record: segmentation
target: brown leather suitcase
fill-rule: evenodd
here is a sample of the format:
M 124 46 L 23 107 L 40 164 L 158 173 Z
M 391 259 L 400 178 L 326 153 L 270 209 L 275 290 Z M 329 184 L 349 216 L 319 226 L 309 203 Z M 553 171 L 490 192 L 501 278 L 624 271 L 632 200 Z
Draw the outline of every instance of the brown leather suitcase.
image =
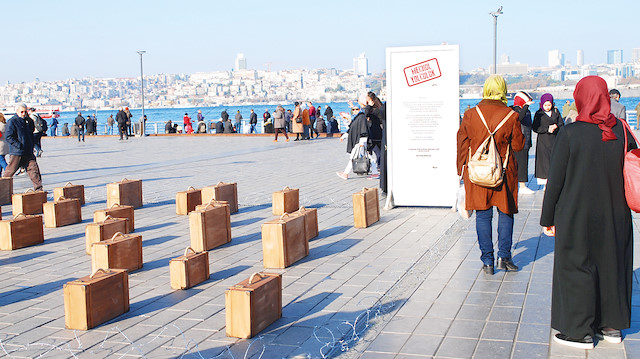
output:
M 67 283 L 63 285 L 64 298 L 65 326 L 68 329 L 88 330 L 129 311 L 129 293 L 128 276 L 125 270 L 106 270 L 100 269 L 93 272 L 92 274 Z
M 96 270 L 100 268 L 107 269 L 123 269 L 129 271 L 133 271 L 142 268 L 143 264 L 142 247 L 142 239 L 141 235 L 116 233 L 111 239 L 92 244 L 92 270 Z
M 94 223 L 100 222 L 105 220 L 109 216 L 116 218 L 122 218 L 127 219 L 128 233 L 132 233 L 135 229 L 134 220 L 134 207 L 126 205 L 112 204 L 108 209 L 95 211 L 94 214 Z
M 26 247 L 42 243 L 44 242 L 43 220 L 41 215 L 29 215 L 19 214 L 12 219 L 0 220 L 0 250 L 12 250 Z
M 0 205 L 11 204 L 12 200 L 13 190 L 13 177 L 0 177 Z
M 187 289 L 209 279 L 210 274 L 209 267 L 209 257 L 207 251 L 197 253 L 190 247 L 186 248 L 183 256 L 171 259 L 169 264 L 171 289 Z
M 265 268 L 285 268 L 297 261 L 305 257 L 309 254 L 309 246 L 305 231 L 305 219 L 304 215 L 285 214 L 279 218 L 266 222 L 262 226 L 263 263 Z
M 275 215 L 281 215 L 285 213 L 291 213 L 297 211 L 299 208 L 299 189 L 293 189 L 286 187 L 281 191 L 273 192 L 272 197 L 272 213 Z
M 190 212 L 194 210 L 196 206 L 202 203 L 201 193 L 201 189 L 197 189 L 190 187 L 185 191 L 177 192 L 176 197 L 176 215 L 186 215 Z
M 253 337 L 259 333 L 282 316 L 282 278 L 281 274 L 269 273 L 255 273 L 249 278 L 228 289 L 225 293 L 226 331 L 227 336 L 247 339 Z
M 124 218 L 115 218 L 108 215 L 105 220 L 100 222 L 87 224 L 85 232 L 86 238 L 86 253 L 91 255 L 91 248 L 94 243 L 103 241 L 112 238 L 116 233 L 120 232 L 124 234 L 128 234 L 128 224 L 127 226 L 128 219 Z
M 12 194 L 12 211 L 14 216 L 22 213 L 27 215 L 38 214 L 43 213 L 43 204 L 47 202 L 47 192 L 43 191 L 35 191 L 30 189 L 21 194 Z
M 63 197 L 69 199 L 76 198 L 80 200 L 80 204 L 83 205 L 85 204 L 85 198 L 84 185 L 74 185 L 70 182 L 68 182 L 62 187 L 54 188 L 54 198 Z
M 209 202 L 213 199 L 219 201 L 225 201 L 229 202 L 230 209 L 230 213 L 236 213 L 238 210 L 238 206 L 237 183 L 228 183 L 220 182 L 214 186 L 208 186 L 202 188 L 202 204 L 205 204 Z
M 206 251 L 230 242 L 231 238 L 230 207 L 226 204 L 214 203 L 209 203 L 202 209 L 197 209 L 189 213 L 190 237 L 191 248 L 198 252 Z
M 318 236 L 318 225 L 317 208 L 311 208 L 300 207 L 300 209 L 292 214 L 297 214 L 305 216 L 305 228 L 306 240 L 308 241 Z
M 81 222 L 82 218 L 80 201 L 76 198 L 68 199 L 61 197 L 53 202 L 48 202 L 43 204 L 44 220 L 45 227 L 50 228 L 55 228 Z
M 354 218 L 354 226 L 357 228 L 365 228 L 378 221 L 380 217 L 379 207 L 378 188 L 363 188 L 363 190 L 352 195 Z
M 138 208 L 142 206 L 142 180 L 129 180 L 125 178 L 121 181 L 107 184 L 107 206 L 109 207 L 116 203 L 122 205 L 129 205 L 134 208 Z

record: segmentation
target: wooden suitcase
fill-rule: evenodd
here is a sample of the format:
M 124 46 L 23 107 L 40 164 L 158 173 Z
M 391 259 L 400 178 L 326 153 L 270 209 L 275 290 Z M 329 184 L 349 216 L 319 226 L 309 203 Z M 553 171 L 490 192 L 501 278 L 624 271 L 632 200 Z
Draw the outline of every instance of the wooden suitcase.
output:
M 354 193 L 352 196 L 354 216 L 354 226 L 357 228 L 365 228 L 378 221 L 380 217 L 379 207 L 378 188 L 364 188 L 361 192 Z
M 197 252 L 207 251 L 231 241 L 230 209 L 228 205 L 216 203 L 215 204 L 209 203 L 202 209 L 195 210 L 189 213 L 190 235 L 191 247 Z
M 131 205 L 134 209 L 142 206 L 142 180 L 129 180 L 125 178 L 121 181 L 107 184 L 107 206 L 109 207 L 116 203 L 122 205 Z
M 12 200 L 13 190 L 13 177 L 0 177 L 0 205 L 11 204 Z
M 100 222 L 87 224 L 85 232 L 86 236 L 86 253 L 91 255 L 91 248 L 94 243 L 107 240 L 113 237 L 116 233 L 120 232 L 124 234 L 128 234 L 128 224 L 127 226 L 128 219 L 124 218 L 115 218 L 108 215 L 105 220 Z
M 230 213 L 236 213 L 238 210 L 238 206 L 237 183 L 228 183 L 220 182 L 214 186 L 203 187 L 201 191 L 202 191 L 202 204 L 205 204 L 209 202 L 213 199 L 219 201 L 228 201 L 230 208 Z
M 82 220 L 80 200 L 76 198 L 68 199 L 61 197 L 53 202 L 48 202 L 43 204 L 44 220 L 45 227 L 50 228 L 55 228 L 81 222 Z
M 64 197 L 68 199 L 76 198 L 80 200 L 80 204 L 83 205 L 85 204 L 85 198 L 84 185 L 74 185 L 70 182 L 68 182 L 62 187 L 54 188 L 54 198 Z
M 291 213 L 297 211 L 299 208 L 299 189 L 292 189 L 286 186 L 282 191 L 274 192 L 272 196 L 272 213 L 275 215 L 281 215 L 285 213 Z
M 65 318 L 65 327 L 69 329 L 88 330 L 129 311 L 129 293 L 128 276 L 125 270 L 107 270 L 99 269 L 89 275 L 67 283 L 63 285 Z
M 305 216 L 305 228 L 306 240 L 308 241 L 318 236 L 318 225 L 317 208 L 311 208 L 300 207 L 300 209 L 292 214 L 297 214 Z
M 129 271 L 133 271 L 142 268 L 143 264 L 142 253 L 142 239 L 141 235 L 116 233 L 111 239 L 92 244 L 92 270 L 96 270 L 100 268 L 107 269 L 123 269 Z
M 19 214 L 12 219 L 0 220 L 0 250 L 12 250 L 39 244 L 44 242 L 43 223 L 42 215 L 29 215 Z
M 207 251 L 197 253 L 190 247 L 185 249 L 184 255 L 170 260 L 169 266 L 170 272 L 170 278 L 171 288 L 176 289 L 187 289 L 209 279 L 210 274 L 209 269 L 209 257 Z
M 201 190 L 190 187 L 185 191 L 177 192 L 176 197 L 176 215 L 186 215 L 190 212 L 194 210 L 196 206 L 202 204 Z
M 207 208 L 208 205 L 222 205 L 229 206 L 229 202 L 225 201 L 218 201 L 214 199 L 211 199 L 208 203 L 204 204 L 197 205 L 195 208 L 195 210 L 202 210 L 206 208 Z
M 285 268 L 297 261 L 305 257 L 309 254 L 309 246 L 305 231 L 305 217 L 302 215 L 284 214 L 280 218 L 266 222 L 262 226 L 263 263 L 265 268 Z
M 109 216 L 116 218 L 122 218 L 127 219 L 128 233 L 132 233 L 135 229 L 134 220 L 134 209 L 132 206 L 124 205 L 114 204 L 105 210 L 99 210 L 94 212 L 94 224 L 105 220 Z
M 225 293 L 226 329 L 226 335 L 230 337 L 244 338 L 248 339 L 256 335 L 272 323 L 279 319 L 282 315 L 282 279 L 281 274 L 269 273 L 254 273 L 251 277 L 228 289 Z
M 21 194 L 12 194 L 12 211 L 14 216 L 15 216 L 21 213 L 28 215 L 37 214 L 43 213 L 43 204 L 47 202 L 47 192 L 43 191 L 35 191 L 30 189 L 25 192 Z

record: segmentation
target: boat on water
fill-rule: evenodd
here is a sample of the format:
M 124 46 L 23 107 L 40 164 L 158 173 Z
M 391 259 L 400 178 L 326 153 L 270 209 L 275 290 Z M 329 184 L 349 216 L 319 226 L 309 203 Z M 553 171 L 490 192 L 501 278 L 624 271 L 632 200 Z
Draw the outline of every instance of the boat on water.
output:
M 36 105 L 31 108 L 35 108 L 35 112 L 42 118 L 44 119 L 59 118 L 62 107 L 61 105 Z M 6 107 L 0 110 L 7 119 L 11 117 L 15 114 L 15 108 Z

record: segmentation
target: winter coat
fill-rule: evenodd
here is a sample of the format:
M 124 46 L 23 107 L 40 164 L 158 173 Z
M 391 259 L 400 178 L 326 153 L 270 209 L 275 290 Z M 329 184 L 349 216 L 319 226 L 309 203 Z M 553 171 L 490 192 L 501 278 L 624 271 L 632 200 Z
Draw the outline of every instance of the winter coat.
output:
M 317 133 L 323 133 L 327 132 L 327 127 L 324 120 L 319 118 L 318 118 L 315 125 Z
M 224 123 L 221 121 L 217 121 L 215 125 L 215 129 L 217 134 L 220 134 L 224 132 Z
M 333 116 L 333 111 L 331 107 L 329 106 L 327 106 L 324 112 L 324 115 L 327 120 L 330 120 Z
M 515 106 L 511 106 L 512 109 L 518 113 L 519 117 L 519 121 L 521 126 L 521 130 L 525 138 L 525 142 L 523 150 L 528 151 L 532 146 L 532 123 L 531 114 L 529 109 L 529 105 L 524 105 L 523 107 Z
M 302 125 L 307 125 L 308 127 L 311 123 L 310 122 L 309 110 L 308 109 L 304 109 L 302 112 Z
M 29 118 L 24 119 L 14 114 L 7 122 L 3 136 L 9 145 L 9 155 L 22 156 L 33 155 L 33 149 L 34 145 L 33 140 L 33 130 L 30 126 L 27 120 Z
M 126 125 L 126 123 L 128 119 L 126 114 L 124 111 L 120 110 L 116 115 L 116 120 L 119 125 L 122 126 Z
M 351 122 L 348 131 L 347 153 L 351 153 L 352 149 L 359 143 L 361 137 L 365 137 L 370 138 L 370 130 L 367 121 L 366 116 L 363 112 L 359 112 L 354 118 Z
M 224 122 L 224 133 L 234 133 L 233 125 L 232 124 L 230 120 L 228 120 Z
M 301 112 L 300 107 L 296 107 L 293 112 L 293 115 L 291 120 L 292 128 L 292 132 L 295 133 L 303 133 L 304 131 L 303 123 L 301 122 L 297 122 L 297 119 L 301 117 Z
M 285 128 L 286 123 L 285 120 L 284 112 L 282 108 L 278 108 L 274 113 L 273 118 L 273 124 L 275 129 L 278 129 Z
M 6 139 L 5 131 L 6 127 L 6 123 L 0 122 L 0 155 L 5 155 L 9 154 L 10 148 L 10 147 Z
M 75 125 L 80 129 L 84 129 L 86 121 L 84 117 L 80 115 L 78 115 L 75 119 Z
M 379 117 L 379 111 L 371 106 L 365 106 L 365 114 L 369 121 L 370 130 L 371 136 L 371 140 L 375 143 L 380 144 L 382 137 L 382 132 L 381 121 Z
M 253 125 L 256 125 L 257 123 L 257 114 L 254 112 L 253 111 L 250 115 L 250 119 L 249 123 Z
M 551 112 L 551 116 L 548 116 L 541 108 L 537 111 L 534 117 L 532 128 L 538 134 L 536 147 L 535 170 L 535 178 L 547 179 L 552 151 L 558 131 L 564 124 L 561 116 L 558 110 L 554 107 Z M 548 130 L 551 124 L 557 124 L 558 128 L 553 133 L 549 133 Z

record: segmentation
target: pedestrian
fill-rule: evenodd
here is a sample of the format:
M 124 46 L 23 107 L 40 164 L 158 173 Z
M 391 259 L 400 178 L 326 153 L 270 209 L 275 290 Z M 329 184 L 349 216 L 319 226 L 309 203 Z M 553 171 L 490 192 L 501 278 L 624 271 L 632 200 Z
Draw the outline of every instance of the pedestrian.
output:
M 316 114 L 316 109 L 311 101 L 309 101 L 308 104 L 309 108 L 308 113 L 309 111 L 309 133 L 310 135 L 308 139 L 313 139 L 313 135 L 315 131 L 316 134 L 316 138 L 320 136 L 315 128 L 315 123 L 317 119 Z
M 257 115 L 252 108 L 250 111 L 250 132 L 248 133 L 257 133 L 256 127 L 257 125 Z
M 204 121 L 204 116 L 202 115 L 202 111 L 199 109 L 197 112 L 197 120 L 198 122 L 203 121 Z
M 285 113 L 285 128 L 288 133 L 292 133 L 292 120 L 293 114 L 291 110 L 292 109 L 287 109 Z
M 240 112 L 240 110 L 237 110 L 237 112 L 235 116 L 235 128 L 237 133 L 242 133 L 242 123 L 243 117 Z
M 168 134 L 175 133 L 173 124 L 171 120 L 167 120 L 169 121 L 165 124 L 165 134 Z
M 5 155 L 9 154 L 9 149 L 10 151 L 9 145 L 6 140 L 6 134 L 5 136 L 6 128 L 6 119 L 4 115 L 0 112 L 0 177 L 8 165 L 5 158 Z
M 53 137 L 57 136 L 57 128 L 59 123 L 57 119 L 58 115 L 56 112 L 53 112 L 51 119 L 50 134 Z
M 367 94 L 366 104 L 364 111 L 367 118 L 370 129 L 370 135 L 371 151 L 376 155 L 376 165 L 380 166 L 381 153 L 382 149 L 382 128 L 380 114 L 379 110 L 383 107 L 382 103 L 375 94 L 374 92 L 369 91 Z M 378 178 L 372 175 L 372 178 Z
M 229 118 L 229 116 L 227 111 L 226 109 L 221 112 L 221 116 L 223 123 L 227 121 Z
M 500 75 L 491 75 L 485 82 L 483 88 L 483 99 L 473 108 L 465 112 L 457 136 L 457 174 L 463 176 L 466 197 L 465 210 L 476 210 L 476 232 L 481 253 L 482 269 L 486 275 L 494 275 L 494 250 L 492 236 L 492 228 L 493 206 L 498 208 L 498 258 L 496 268 L 508 271 L 516 271 L 520 268 L 513 262 L 511 252 L 514 221 L 514 214 L 518 212 L 518 191 L 517 165 L 514 156 L 507 156 L 507 152 L 520 151 L 524 148 L 524 137 L 521 131 L 517 113 L 507 107 L 507 84 Z M 495 131 L 494 138 L 498 153 L 502 160 L 506 162 L 502 183 L 494 188 L 484 187 L 470 182 L 467 164 L 471 156 L 489 136 L 490 131 Z
M 625 198 L 623 174 L 625 132 L 629 135 L 629 148 L 637 148 L 637 144 L 621 122 L 611 112 L 606 82 L 598 76 L 587 76 L 579 81 L 573 93 L 578 113 L 576 122 L 559 130 L 551 158 L 548 181 L 543 201 L 540 221 L 546 235 L 555 235 L 551 312 L 551 327 L 559 331 L 554 337 L 555 341 L 561 344 L 582 349 L 593 349 L 593 334 L 610 343 L 620 343 L 622 339 L 620 330 L 629 328 L 631 323 L 633 268 L 633 239 L 632 216 Z
M 29 111 L 29 116 L 34 124 L 34 129 L 33 133 L 34 141 L 34 149 L 36 157 L 40 157 L 43 152 L 41 142 L 42 135 L 46 136 L 46 132 L 48 128 L 47 122 L 37 113 L 35 108 L 31 108 Z
M 85 136 L 85 129 L 86 121 L 84 117 L 82 116 L 81 112 L 77 112 L 79 113 L 75 119 L 75 124 L 77 128 L 78 143 L 82 140 L 82 142 L 84 142 Z
M 305 104 L 301 104 L 302 111 L 301 113 L 303 128 L 303 132 L 304 138 L 305 140 L 309 140 L 311 139 L 310 134 L 310 121 L 309 110 L 307 109 Z
M 112 114 L 110 114 L 110 115 L 107 119 L 107 134 L 109 135 L 113 135 L 113 128 L 115 121 Z
M 514 154 L 518 168 L 519 194 L 532 194 L 535 192 L 527 187 L 528 179 L 529 150 L 532 146 L 532 120 L 529 106 L 534 102 L 531 96 L 527 93 L 523 91 L 518 91 L 514 97 L 514 103 L 511 107 L 519 116 L 520 127 L 524 137 L 524 148 L 520 151 L 515 151 Z
M 272 141 L 277 142 L 279 132 L 283 132 L 286 138 L 286 142 L 288 142 L 289 138 L 287 133 L 285 129 L 285 112 L 284 108 L 279 104 L 277 108 L 274 112 L 273 119 L 273 123 L 275 135 L 275 139 Z
M 224 123 L 221 117 L 217 123 L 216 122 L 215 128 L 216 134 L 220 134 L 224 133 Z
M 116 121 L 118 124 L 119 136 L 120 136 L 119 140 L 123 140 L 123 135 L 127 141 L 129 137 L 127 130 L 127 116 L 122 107 L 120 107 L 118 112 L 116 115 Z
M 324 116 L 327 122 L 329 122 L 334 116 L 332 108 L 328 105 L 327 105 L 325 110 L 324 112 Z M 330 127 L 329 125 L 326 126 Z
M 571 108 L 571 101 L 569 100 L 567 100 L 564 105 L 562 109 L 562 116 L 564 120 L 568 115 Z
M 88 117 L 87 115 L 86 125 L 85 123 L 87 135 L 92 136 L 90 135 L 95 135 L 96 129 L 96 125 L 97 125 L 94 119 L 89 115 Z
M 550 93 L 546 93 L 541 96 L 540 104 L 540 108 L 535 114 L 532 126 L 532 130 L 538 134 L 537 138 L 535 164 L 535 176 L 539 185 L 545 185 L 548 174 L 551 153 L 558 130 L 564 125 L 562 118 L 558 110 L 554 104 L 553 97 Z
M 611 112 L 616 118 L 621 119 L 626 121 L 626 107 L 619 102 L 621 95 L 618 89 L 610 89 L 609 94 L 611 101 Z
M 64 123 L 61 132 L 63 137 L 64 136 L 70 136 L 70 131 L 68 125 L 68 123 Z
M 223 123 L 224 129 L 223 133 L 227 134 L 234 133 L 234 129 L 232 123 L 230 119 L 228 119 Z
M 183 115 L 183 127 L 185 130 L 186 132 L 187 125 L 191 127 L 191 119 L 188 115 L 188 113 L 185 113 L 184 117 Z
M 127 118 L 126 126 L 127 124 L 127 132 L 128 136 L 133 136 L 134 134 L 132 130 L 132 120 L 131 122 L 132 115 L 128 107 L 123 108 Z
M 207 126 L 205 121 L 204 120 L 204 115 L 203 117 L 199 111 L 197 118 L 198 116 L 197 129 L 197 133 L 207 133 Z
M 29 123 L 29 118 L 26 105 L 22 104 L 17 106 L 15 115 L 9 119 L 6 125 L 5 131 L 3 136 L 9 145 L 9 153 L 11 157 L 10 161 L 4 172 L 3 177 L 12 177 L 19 168 L 25 169 L 33 184 L 34 190 L 38 191 L 42 191 L 42 180 L 38 164 L 34 155 L 33 130 Z
M 375 164 L 375 158 L 370 154 L 368 140 L 371 136 L 370 132 L 370 128 L 368 124 L 366 114 L 360 109 L 354 116 L 350 123 L 348 131 L 341 137 L 340 141 L 342 142 L 347 138 L 347 147 L 346 152 L 349 153 L 350 158 L 343 172 L 336 172 L 337 176 L 347 181 L 349 173 L 353 170 L 353 160 L 362 157 L 367 157 L 370 163 L 374 164 L 372 167 L 373 173 L 378 173 Z M 361 95 L 358 100 L 361 107 L 359 108 L 365 108 L 367 100 L 367 95 Z

